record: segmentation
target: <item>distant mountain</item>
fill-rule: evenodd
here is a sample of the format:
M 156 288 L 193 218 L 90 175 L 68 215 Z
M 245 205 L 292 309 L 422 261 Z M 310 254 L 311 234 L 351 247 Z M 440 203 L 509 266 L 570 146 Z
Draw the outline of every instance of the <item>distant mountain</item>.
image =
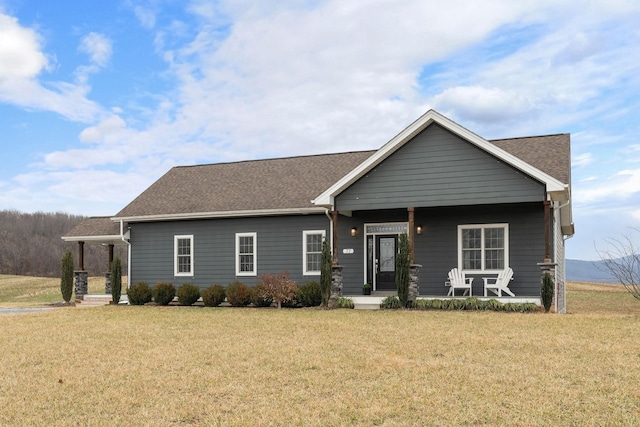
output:
M 601 261 L 587 261 L 567 259 L 566 262 L 566 280 L 569 281 L 595 282 L 600 283 L 619 283 L 617 279 L 608 272 Z

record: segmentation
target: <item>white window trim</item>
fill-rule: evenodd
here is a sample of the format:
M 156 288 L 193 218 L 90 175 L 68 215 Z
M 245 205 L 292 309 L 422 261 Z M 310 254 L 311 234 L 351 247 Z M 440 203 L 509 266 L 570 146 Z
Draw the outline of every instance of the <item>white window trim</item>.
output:
M 187 277 L 194 277 L 194 235 L 174 235 L 174 276 Z M 190 239 L 190 272 L 179 272 L 178 269 L 178 239 Z
M 465 229 L 475 229 L 479 228 L 482 229 L 481 263 L 482 269 L 479 270 L 475 269 L 464 269 L 465 273 L 493 273 L 491 274 L 499 273 L 502 269 L 495 270 L 493 269 L 485 269 L 484 229 L 491 228 L 504 228 L 504 239 L 505 243 L 504 252 L 504 257 L 505 263 L 504 268 L 508 268 L 510 264 L 509 259 L 509 248 L 510 244 L 509 235 L 509 223 L 495 223 L 493 224 L 472 224 L 458 225 L 457 252 L 458 250 L 458 268 L 463 271 L 462 240 L 462 231 Z
M 303 233 L 302 243 L 303 247 L 303 276 L 321 276 L 321 270 L 315 271 L 311 271 L 307 269 L 307 235 L 314 235 L 321 234 L 323 242 L 326 238 L 326 234 L 325 230 L 304 230 Z
M 236 233 L 235 257 L 236 271 L 236 276 L 257 276 L 257 232 L 250 232 L 248 233 Z M 240 271 L 240 237 L 253 237 L 253 271 Z

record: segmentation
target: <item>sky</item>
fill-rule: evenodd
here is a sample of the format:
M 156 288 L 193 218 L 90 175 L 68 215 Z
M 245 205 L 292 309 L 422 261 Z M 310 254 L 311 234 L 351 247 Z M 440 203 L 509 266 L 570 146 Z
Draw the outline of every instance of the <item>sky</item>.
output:
M 596 260 L 607 239 L 632 234 L 640 223 L 640 1 L 635 0 L 403 0 L 282 0 L 275 2 L 180 0 L 116 0 L 103 2 L 19 0 L 0 0 L 0 144 L 3 161 L 0 170 L 0 210 L 63 212 L 84 215 L 114 215 L 173 166 L 373 149 L 377 149 L 429 109 L 434 109 L 486 139 L 570 133 L 572 145 L 572 201 L 576 235 L 567 241 L 567 258 Z

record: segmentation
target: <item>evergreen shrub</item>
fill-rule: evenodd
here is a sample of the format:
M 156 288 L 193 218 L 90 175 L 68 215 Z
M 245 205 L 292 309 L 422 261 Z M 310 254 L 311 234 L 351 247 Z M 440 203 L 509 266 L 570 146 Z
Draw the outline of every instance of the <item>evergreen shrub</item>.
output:
M 176 291 L 174 286 L 170 283 L 164 282 L 157 282 L 153 290 L 153 298 L 157 305 L 167 305 L 172 302 L 175 296 Z
M 144 305 L 152 300 L 152 291 L 146 282 L 142 281 L 134 284 L 128 289 L 127 293 L 129 304 L 134 305 Z
M 387 309 L 398 309 L 402 307 L 399 298 L 395 296 L 387 296 L 380 304 L 380 308 Z
M 554 291 L 554 284 L 553 280 L 548 272 L 545 272 L 542 278 L 541 285 L 541 296 L 543 307 L 544 305 L 545 312 L 549 312 L 552 304 Z
M 61 292 L 63 300 L 67 303 L 69 303 L 71 299 L 73 292 L 74 270 L 73 259 L 73 255 L 70 249 L 67 248 L 62 258 L 61 265 Z
M 122 286 L 122 271 L 120 258 L 116 256 L 112 264 L 110 273 L 111 281 L 111 288 L 112 300 L 113 304 L 118 304 L 120 300 L 121 296 Z
M 240 281 L 237 281 L 232 283 L 227 287 L 226 292 L 226 296 L 227 300 L 232 306 L 239 307 L 247 306 L 251 301 L 251 292 L 248 286 Z
M 204 305 L 208 307 L 215 307 L 221 304 L 225 300 L 226 296 L 225 290 L 223 286 L 214 284 L 207 288 L 201 291 L 201 296 L 203 300 Z
M 309 281 L 299 287 L 296 297 L 297 301 L 304 307 L 313 307 L 320 306 L 322 302 L 322 297 L 321 288 L 319 283 L 314 281 Z
M 183 284 L 178 288 L 177 293 L 178 301 L 180 305 L 189 306 L 194 304 L 200 297 L 200 290 L 198 286 L 193 284 Z

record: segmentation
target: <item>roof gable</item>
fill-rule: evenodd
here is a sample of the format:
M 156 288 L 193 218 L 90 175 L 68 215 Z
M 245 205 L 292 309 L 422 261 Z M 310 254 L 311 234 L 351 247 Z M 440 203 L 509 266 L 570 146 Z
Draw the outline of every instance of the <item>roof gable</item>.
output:
M 434 110 L 430 110 L 411 124 L 388 142 L 366 160 L 318 196 L 313 202 L 317 205 L 328 207 L 334 206 L 334 198 L 377 165 L 395 152 L 433 123 L 437 123 L 447 130 L 457 135 L 490 154 L 546 185 L 547 192 L 560 200 L 568 200 L 568 185 L 526 162 L 522 159 L 493 144 L 449 119 Z

